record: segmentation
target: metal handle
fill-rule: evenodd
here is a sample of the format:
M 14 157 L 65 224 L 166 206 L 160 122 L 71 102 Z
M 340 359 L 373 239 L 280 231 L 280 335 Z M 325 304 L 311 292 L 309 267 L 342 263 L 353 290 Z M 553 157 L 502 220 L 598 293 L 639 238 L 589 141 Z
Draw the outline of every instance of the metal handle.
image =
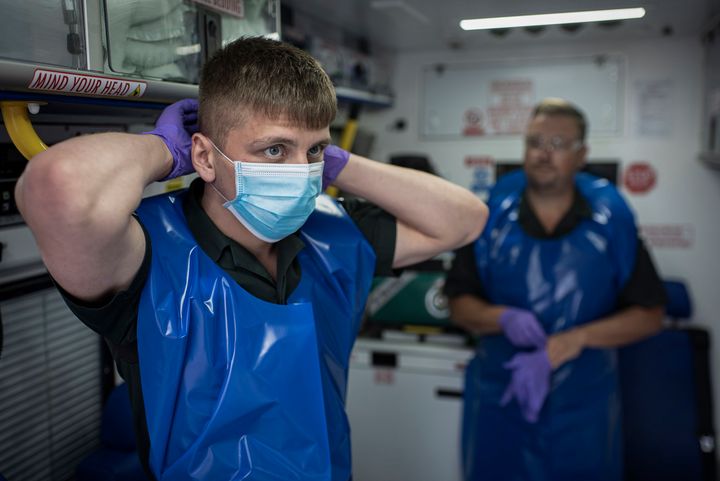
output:
M 438 398 L 463 399 L 463 391 L 461 390 L 449 388 L 436 388 L 436 395 Z

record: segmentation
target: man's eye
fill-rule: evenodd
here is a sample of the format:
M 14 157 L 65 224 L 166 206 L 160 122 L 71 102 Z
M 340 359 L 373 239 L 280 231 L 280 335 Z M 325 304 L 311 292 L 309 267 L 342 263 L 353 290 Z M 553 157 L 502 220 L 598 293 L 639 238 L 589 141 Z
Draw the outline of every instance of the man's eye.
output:
M 531 136 L 526 138 L 526 144 L 528 147 L 535 148 L 540 148 L 543 144 L 542 140 L 538 137 L 536 136 Z
M 551 147 L 558 150 L 562 150 L 569 146 L 569 142 L 566 140 L 562 138 L 558 137 L 553 137 L 555 138 L 550 139 L 550 143 Z
M 279 157 L 283 154 L 283 150 L 282 146 L 278 145 L 268 147 L 264 152 L 266 156 L 273 158 L 275 158 Z
M 319 145 L 317 146 L 311 147 L 308 151 L 308 155 L 312 157 L 317 157 L 321 155 L 323 151 L 323 147 Z

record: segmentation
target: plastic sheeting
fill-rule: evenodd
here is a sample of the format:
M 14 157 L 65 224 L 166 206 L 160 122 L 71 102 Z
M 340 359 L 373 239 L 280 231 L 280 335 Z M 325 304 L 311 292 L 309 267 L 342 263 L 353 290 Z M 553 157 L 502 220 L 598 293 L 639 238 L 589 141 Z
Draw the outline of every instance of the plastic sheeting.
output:
M 151 236 L 153 257 L 150 276 L 143 293 L 138 324 L 138 343 L 142 382 L 150 441 L 150 466 L 158 480 L 287 480 L 348 481 L 351 472 L 349 429 L 344 407 L 348 362 L 371 282 L 375 260 L 374 253 L 347 215 L 328 197 L 319 197 L 318 207 L 300 232 L 306 247 L 299 255 L 303 278 L 285 306 L 256 299 L 239 286 L 200 250 L 185 224 L 181 204 L 182 195 L 165 195 L 145 200 L 137 213 Z
M 276 13 L 279 8 L 277 0 L 246 0 L 242 2 L 242 18 L 223 12 L 221 7 L 214 9 L 203 6 L 213 2 L 189 2 L 181 0 L 114 0 L 106 3 L 106 13 L 110 55 L 109 60 L 113 72 L 138 74 L 145 78 L 159 78 L 191 83 L 198 83 L 200 68 L 203 61 L 201 56 L 203 37 L 201 25 L 203 19 L 198 9 L 205 9 L 217 16 L 216 27 L 222 46 L 242 36 L 261 36 L 276 33 L 277 29 Z
M 576 359 L 561 366 L 552 375 L 551 391 L 536 424 L 525 423 L 516 402 L 500 408 L 499 401 L 510 379 L 510 372 L 502 366 L 519 351 L 502 336 L 489 336 L 482 339 L 476 356 L 467 369 L 463 431 L 463 459 L 466 480 L 496 479 L 511 480 L 619 480 L 621 476 L 620 417 L 615 350 L 587 349 Z M 479 274 L 491 304 L 514 306 L 532 311 L 549 335 L 601 318 L 615 310 L 617 297 L 633 269 L 637 244 L 637 233 L 632 213 L 614 187 L 605 181 L 586 174 L 578 174 L 575 184 L 591 206 L 593 214 L 567 235 L 552 239 L 535 239 L 526 234 L 518 223 L 518 207 L 525 184 L 524 172 L 516 172 L 503 177 L 492 192 L 489 202 L 491 215 L 485 230 L 475 246 Z

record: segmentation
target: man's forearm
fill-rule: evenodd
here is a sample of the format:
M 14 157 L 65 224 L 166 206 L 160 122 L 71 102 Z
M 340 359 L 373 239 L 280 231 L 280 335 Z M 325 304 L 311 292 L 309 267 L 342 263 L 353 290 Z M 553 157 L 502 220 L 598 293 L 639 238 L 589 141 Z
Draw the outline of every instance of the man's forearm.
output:
M 635 342 L 656 333 L 661 329 L 664 312 L 664 307 L 646 308 L 635 306 L 621 310 L 612 315 L 584 325 L 577 328 L 582 334 L 584 347 L 593 348 L 614 348 Z
M 78 137 L 55 145 L 31 159 L 16 188 L 16 196 L 19 209 L 34 235 L 48 269 L 59 283 L 70 293 L 83 300 L 100 300 L 128 286 L 141 262 L 145 251 L 143 231 L 130 215 L 141 201 L 144 187 L 170 169 L 169 153 L 162 140 L 154 135 L 136 135 L 112 133 Z
M 430 254 L 452 249 L 469 243 L 478 237 L 487 218 L 487 207 L 470 191 L 436 176 L 419 171 L 390 165 L 351 155 L 349 162 L 336 179 L 335 184 L 342 189 L 366 199 L 392 214 L 398 220 L 399 230 L 405 237 L 405 242 L 396 252 L 396 267 L 424 260 Z
M 466 294 L 453 298 L 449 300 L 452 321 L 459 326 L 475 334 L 483 335 L 488 334 L 497 334 L 502 332 L 499 322 L 499 318 L 505 307 L 490 304 L 483 300 L 473 295 Z
M 75 206 L 106 212 L 103 202 L 113 202 L 108 210 L 129 215 L 140 201 L 144 188 L 169 170 L 172 164 L 172 158 L 161 139 L 152 135 L 137 135 L 117 133 L 107 133 L 76 137 L 55 145 L 32 159 L 22 177 L 19 189 L 21 203 L 26 191 L 32 198 L 32 191 L 39 190 L 63 207 L 63 214 L 69 214 L 65 209 Z
M 636 306 L 621 310 L 610 316 L 550 336 L 547 345 L 548 356 L 554 369 L 558 367 L 580 355 L 585 348 L 614 348 L 635 342 L 656 333 L 661 329 L 664 312 L 663 307 L 645 308 Z

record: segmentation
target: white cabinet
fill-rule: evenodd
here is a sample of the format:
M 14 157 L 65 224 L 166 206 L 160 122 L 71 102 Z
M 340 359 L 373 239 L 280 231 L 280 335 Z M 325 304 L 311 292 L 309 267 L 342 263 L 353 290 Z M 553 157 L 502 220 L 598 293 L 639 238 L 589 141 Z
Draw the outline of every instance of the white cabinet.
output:
M 449 347 L 362 339 L 357 342 L 351 358 L 347 404 L 352 434 L 353 468 L 353 481 L 461 481 L 460 448 L 463 379 L 465 366 L 473 354 L 472 350 L 462 347 Z
M 1 1 L 4 27 L 0 31 L 0 68 L 4 91 L 37 95 L 63 95 L 166 103 L 170 100 L 196 96 L 201 66 L 213 52 L 238 37 L 262 35 L 279 39 L 279 0 L 225 0 L 221 2 L 210 0 L 39 0 Z

